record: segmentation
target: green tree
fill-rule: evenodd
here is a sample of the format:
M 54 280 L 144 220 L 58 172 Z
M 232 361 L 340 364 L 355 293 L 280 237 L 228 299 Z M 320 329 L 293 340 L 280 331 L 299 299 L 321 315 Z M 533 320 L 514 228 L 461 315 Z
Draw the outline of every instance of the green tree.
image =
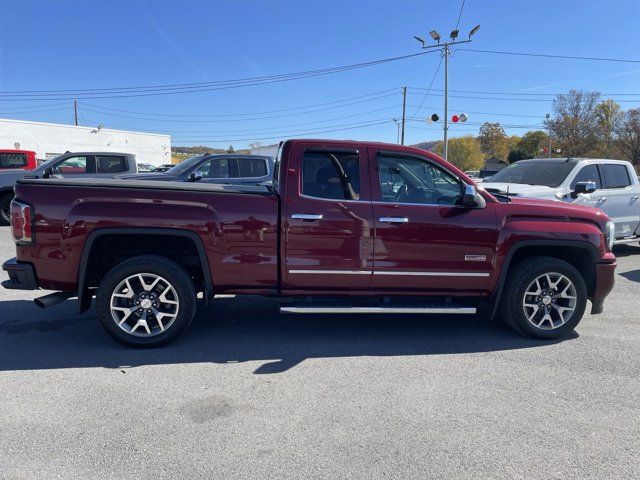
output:
M 520 149 L 515 149 L 510 151 L 507 158 L 509 163 L 513 163 L 518 161 L 520 160 L 532 158 L 526 150 Z
M 548 135 L 544 131 L 538 130 L 527 131 L 523 136 L 518 144 L 517 149 L 526 152 L 527 156 L 526 158 L 534 158 L 539 157 L 542 149 L 548 145 Z
M 480 128 L 478 138 L 482 151 L 486 157 L 495 157 L 504 160 L 508 157 L 509 145 L 508 138 L 500 124 L 498 123 L 485 122 Z
M 480 170 L 484 163 L 484 156 L 481 149 L 480 144 L 474 136 L 470 135 L 460 137 L 452 138 L 448 140 L 448 161 L 464 171 L 469 170 Z M 442 155 L 443 146 L 442 142 L 438 142 L 434 148 L 434 150 L 437 154 Z
M 610 156 L 614 146 L 616 133 L 619 129 L 624 117 L 620 105 L 609 98 L 599 104 L 596 109 L 596 113 L 599 139 L 601 144 L 600 150 L 605 157 Z
M 600 101 L 600 93 L 571 90 L 568 94 L 557 95 L 553 102 L 553 117 L 544 121 L 552 137 L 553 148 L 561 148 L 563 156 L 577 157 L 585 155 L 595 150 L 598 144 L 598 123 L 597 108 Z

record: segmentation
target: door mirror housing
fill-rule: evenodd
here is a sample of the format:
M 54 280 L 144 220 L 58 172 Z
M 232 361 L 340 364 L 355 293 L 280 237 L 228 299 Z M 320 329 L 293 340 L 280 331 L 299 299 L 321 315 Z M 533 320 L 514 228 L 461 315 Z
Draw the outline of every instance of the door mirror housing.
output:
M 486 202 L 484 198 L 480 195 L 475 186 L 471 185 L 464 185 L 464 192 L 462 198 L 462 206 L 468 208 L 477 208 L 481 209 L 486 207 Z
M 43 178 L 49 178 L 54 175 L 54 168 L 53 166 L 49 166 L 45 168 L 43 172 Z
M 201 180 L 202 180 L 203 177 L 201 172 L 194 172 L 189 174 L 188 179 L 189 182 L 197 182 Z
M 575 184 L 574 189 L 571 193 L 571 197 L 575 199 L 580 194 L 588 194 L 593 193 L 597 190 L 595 182 L 591 181 L 585 182 L 579 182 Z

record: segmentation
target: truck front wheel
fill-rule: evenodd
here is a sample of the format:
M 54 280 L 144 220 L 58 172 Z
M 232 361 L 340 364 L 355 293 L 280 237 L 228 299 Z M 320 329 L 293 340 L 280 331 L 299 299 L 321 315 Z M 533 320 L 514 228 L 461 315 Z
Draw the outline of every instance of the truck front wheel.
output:
M 504 321 L 514 329 L 531 337 L 543 339 L 559 338 L 575 328 L 580 321 L 585 311 L 587 299 L 587 289 L 583 278 L 576 268 L 567 262 L 553 257 L 536 256 L 519 261 L 509 273 L 502 298 L 501 314 Z
M 112 268 L 100 283 L 96 299 L 97 312 L 101 322 L 109 335 L 126 346 L 147 348 L 161 346 L 175 339 L 187 329 L 193 318 L 196 307 L 196 293 L 191 278 L 181 266 L 172 261 L 160 256 L 145 255 L 129 259 Z

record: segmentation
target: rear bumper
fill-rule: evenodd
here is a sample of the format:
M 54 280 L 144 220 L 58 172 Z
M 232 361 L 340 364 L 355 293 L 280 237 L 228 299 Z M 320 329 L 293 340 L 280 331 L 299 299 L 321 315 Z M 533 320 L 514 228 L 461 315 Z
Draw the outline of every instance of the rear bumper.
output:
M 603 312 L 603 308 L 604 300 L 608 294 L 612 291 L 615 283 L 615 269 L 617 266 L 616 262 L 611 263 L 602 263 L 596 265 L 596 283 L 592 300 L 592 307 L 591 314 L 598 314 Z
M 2 264 L 2 269 L 7 272 L 9 276 L 9 280 L 6 280 L 1 283 L 4 288 L 20 290 L 35 290 L 39 288 L 35 269 L 32 264 L 18 261 L 15 257 Z

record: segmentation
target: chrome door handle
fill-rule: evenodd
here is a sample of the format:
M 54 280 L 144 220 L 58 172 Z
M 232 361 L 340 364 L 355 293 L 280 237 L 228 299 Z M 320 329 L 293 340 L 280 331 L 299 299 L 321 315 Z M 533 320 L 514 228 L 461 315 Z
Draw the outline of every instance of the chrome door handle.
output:
M 607 197 L 603 196 L 601 197 L 599 197 L 597 201 L 600 202 L 605 202 L 607 199 Z
M 409 219 L 405 217 L 381 217 L 380 216 L 379 221 L 385 223 L 400 223 L 398 224 L 404 223 L 408 223 Z
M 306 214 L 299 213 L 295 214 L 292 214 L 291 217 L 292 219 L 307 220 L 313 221 L 316 220 L 320 220 L 324 217 L 323 216 L 322 214 Z
M 639 195 L 633 195 L 631 198 L 632 201 L 638 200 L 640 197 Z

